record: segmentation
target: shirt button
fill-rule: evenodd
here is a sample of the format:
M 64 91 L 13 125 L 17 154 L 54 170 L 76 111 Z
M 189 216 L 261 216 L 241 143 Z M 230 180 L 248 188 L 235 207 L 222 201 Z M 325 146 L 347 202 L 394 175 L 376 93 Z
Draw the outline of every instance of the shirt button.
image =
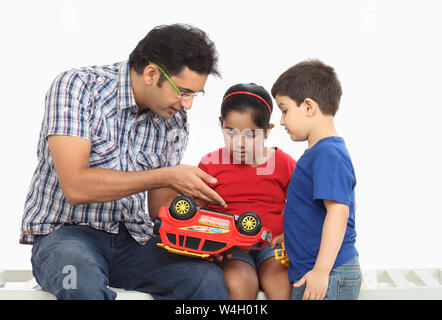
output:
M 100 76 L 96 79 L 97 83 L 102 83 L 103 82 L 103 78 Z
M 174 142 L 175 143 L 177 143 L 179 140 L 179 136 L 176 136 Z

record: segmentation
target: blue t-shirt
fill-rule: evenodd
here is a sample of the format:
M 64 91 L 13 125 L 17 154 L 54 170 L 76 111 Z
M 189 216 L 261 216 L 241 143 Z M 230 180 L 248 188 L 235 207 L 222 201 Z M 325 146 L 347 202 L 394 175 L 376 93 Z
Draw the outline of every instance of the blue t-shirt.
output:
M 354 169 L 344 141 L 341 137 L 327 137 L 319 141 L 311 148 L 306 150 L 299 160 L 292 175 L 287 192 L 287 200 L 284 213 L 283 224 L 286 250 L 290 260 L 289 271 L 289 278 L 291 282 L 299 280 L 305 273 L 313 269 L 319 251 L 323 225 L 326 214 L 326 209 L 323 200 L 333 200 L 349 206 L 349 216 L 344 239 L 333 268 L 338 267 L 352 258 L 358 253 L 355 247 L 356 234 L 355 227 L 355 212 L 354 208 L 355 198 L 354 192 L 356 181 Z

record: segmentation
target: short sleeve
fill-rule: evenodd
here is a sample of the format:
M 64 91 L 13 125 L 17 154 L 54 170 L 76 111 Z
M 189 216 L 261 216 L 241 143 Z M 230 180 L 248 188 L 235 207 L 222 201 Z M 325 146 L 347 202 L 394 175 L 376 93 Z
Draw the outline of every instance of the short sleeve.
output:
M 86 88 L 84 83 L 77 73 L 69 71 L 61 74 L 54 80 L 46 96 L 45 105 L 45 117 L 44 121 L 45 129 L 45 136 L 54 135 L 66 135 L 84 138 L 91 140 L 89 120 L 89 114 L 90 94 Z
M 331 200 L 350 206 L 356 181 L 353 168 L 349 159 L 336 150 L 333 150 L 321 153 L 320 152 L 312 164 L 313 199 L 314 200 Z
M 283 187 L 284 194 L 287 194 L 287 189 L 291 179 L 291 177 L 296 166 L 296 162 L 290 155 L 283 153 L 282 152 L 283 156 L 282 158 L 284 167 L 283 174 L 283 183 L 282 187 Z
M 288 165 L 288 170 L 290 174 L 291 176 L 291 174 L 295 168 L 296 166 L 296 161 L 290 156 L 286 157 L 289 159 L 287 159 Z

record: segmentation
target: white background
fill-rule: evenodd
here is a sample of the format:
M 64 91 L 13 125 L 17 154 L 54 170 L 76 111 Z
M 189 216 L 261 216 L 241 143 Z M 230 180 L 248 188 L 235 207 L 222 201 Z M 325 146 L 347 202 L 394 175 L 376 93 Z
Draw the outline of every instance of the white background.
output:
M 357 173 L 357 244 L 363 269 L 386 268 L 442 267 L 442 222 L 440 204 L 441 159 L 440 144 L 442 52 L 440 44 L 442 27 L 440 1 L 268 1 L 79 1 L 38 1 L 0 2 L 1 113 L 0 118 L 0 269 L 30 269 L 31 246 L 18 244 L 25 198 L 36 163 L 36 149 L 44 107 L 44 97 L 52 81 L 60 71 L 82 66 L 107 64 L 124 60 L 138 43 L 154 26 L 179 22 L 192 24 L 206 31 L 217 46 L 222 79 L 210 78 L 206 85 L 207 96 L 195 101 L 190 114 L 191 136 L 184 163 L 197 164 L 201 156 L 221 146 L 222 141 L 217 119 L 222 95 L 229 86 L 239 82 L 255 82 L 269 89 L 278 76 L 289 67 L 305 58 L 318 58 L 335 67 L 343 87 L 341 106 L 336 118 L 337 132 L 345 138 Z M 277 145 L 298 160 L 306 146 L 306 142 L 292 143 L 279 124 L 280 111 L 276 108 L 271 120 L 276 126 L 267 142 L 269 146 Z

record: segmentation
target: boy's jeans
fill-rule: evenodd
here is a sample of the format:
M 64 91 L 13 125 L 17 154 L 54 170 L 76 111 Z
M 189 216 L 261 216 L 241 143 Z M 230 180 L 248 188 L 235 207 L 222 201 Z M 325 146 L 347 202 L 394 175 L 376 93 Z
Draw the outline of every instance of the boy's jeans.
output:
M 158 237 L 151 238 L 144 246 L 140 244 L 131 237 L 123 223 L 120 223 L 118 234 L 112 234 L 86 226 L 74 225 L 65 225 L 49 234 L 37 237 L 32 250 L 32 258 L 33 274 L 43 290 L 53 293 L 58 299 L 116 299 L 116 293 L 107 288 L 109 286 L 149 293 L 156 299 L 229 299 L 221 269 L 216 264 L 201 260 L 171 253 L 157 246 Z
M 328 289 L 324 300 L 356 300 L 359 294 L 362 276 L 358 259 L 357 255 L 352 259 L 340 266 L 330 271 Z M 305 288 L 305 285 L 298 288 L 293 287 L 291 300 L 301 300 L 303 296 Z

